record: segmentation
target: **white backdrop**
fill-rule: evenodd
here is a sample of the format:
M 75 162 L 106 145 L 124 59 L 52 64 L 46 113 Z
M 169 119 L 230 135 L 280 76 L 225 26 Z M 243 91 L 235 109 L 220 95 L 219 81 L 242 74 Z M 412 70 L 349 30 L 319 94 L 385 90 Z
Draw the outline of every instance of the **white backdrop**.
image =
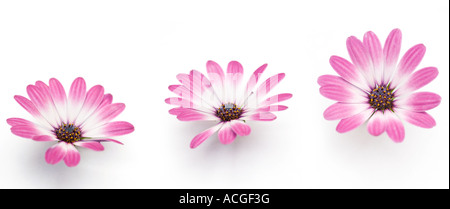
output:
M 0 188 L 449 188 L 449 2 L 440 0 L 424 1 L 396 1 L 390 0 L 368 1 L 219 1 L 0 1 Z M 439 70 L 439 76 L 422 90 L 436 92 L 443 98 L 440 106 L 428 112 L 436 119 L 437 126 L 431 129 L 424 129 L 405 123 L 406 139 L 402 144 L 393 143 L 385 133 L 378 137 L 371 136 L 364 125 L 344 135 L 334 131 L 338 121 L 326 121 L 322 115 L 324 110 L 334 102 L 319 95 L 318 76 L 325 74 L 336 74 L 328 63 L 329 57 L 335 54 L 349 59 L 346 49 L 346 38 L 353 35 L 361 39 L 366 31 L 375 31 L 382 43 L 393 28 L 401 28 L 403 35 L 402 54 L 415 44 L 423 43 L 428 49 L 419 67 L 436 66 Z M 126 145 L 104 143 L 105 151 L 97 152 L 81 148 L 81 162 L 77 167 L 69 168 L 62 163 L 50 165 L 45 162 L 44 153 L 53 143 L 28 140 L 13 135 L 5 119 L 12 117 L 32 118 L 13 99 L 14 94 L 26 96 L 26 86 L 40 80 L 47 82 L 52 77 L 58 78 L 67 90 L 78 75 L 84 77 L 89 88 L 99 83 L 114 96 L 114 101 L 126 103 L 127 107 L 117 119 L 131 122 L 135 127 L 135 132 L 118 138 Z M 251 136 L 240 137 L 230 145 L 221 145 L 216 135 L 194 150 L 189 148 L 190 140 L 197 134 L 210 126 L 208 122 L 181 122 L 167 112 L 172 106 L 165 104 L 164 99 L 174 95 L 167 87 L 178 82 L 175 77 L 179 73 L 188 73 L 192 68 L 205 73 L 207 60 L 214 60 L 224 67 L 233 59 L 242 63 L 246 79 L 260 64 L 269 63 L 263 78 L 285 71 L 286 77 L 272 93 L 293 93 L 294 97 L 284 103 L 290 109 L 277 113 L 278 119 L 272 122 L 253 122 Z

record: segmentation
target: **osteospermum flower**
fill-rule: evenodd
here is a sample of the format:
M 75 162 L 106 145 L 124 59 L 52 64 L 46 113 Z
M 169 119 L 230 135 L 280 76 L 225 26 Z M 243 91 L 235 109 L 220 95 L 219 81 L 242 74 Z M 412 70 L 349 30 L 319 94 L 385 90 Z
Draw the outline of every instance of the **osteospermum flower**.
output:
M 112 94 L 104 94 L 104 87 L 97 85 L 86 91 L 86 87 L 85 80 L 81 77 L 74 80 L 71 86 L 67 97 L 64 89 L 59 80 L 51 78 L 48 85 L 38 80 L 35 85 L 28 85 L 27 92 L 30 99 L 25 97 L 16 95 L 15 100 L 36 119 L 36 123 L 20 118 L 11 118 L 7 119 L 7 123 L 12 126 L 11 129 L 12 133 L 18 136 L 31 139 L 37 141 L 52 141 L 57 142 L 47 150 L 45 154 L 45 159 L 48 164 L 55 164 L 63 160 L 68 167 L 76 166 L 79 162 L 81 157 L 76 147 L 82 147 L 97 151 L 101 151 L 105 149 L 100 142 L 108 141 L 123 144 L 120 142 L 109 137 L 122 135 L 130 133 L 134 131 L 133 125 L 127 122 L 121 121 L 110 122 L 124 110 L 126 104 L 120 103 L 112 103 Z
M 340 76 L 326 75 L 319 77 L 318 82 L 321 86 L 320 93 L 324 96 L 337 102 L 326 109 L 323 116 L 328 120 L 340 120 L 336 130 L 341 133 L 349 131 L 368 121 L 367 126 L 368 132 L 376 137 L 386 131 L 388 136 L 395 142 L 402 142 L 405 136 L 405 132 L 402 120 L 423 128 L 433 128 L 437 123 L 426 111 L 438 106 L 441 100 L 439 95 L 429 92 L 414 92 L 429 83 L 438 75 L 438 70 L 434 67 L 427 67 L 413 72 L 421 61 L 425 53 L 425 46 L 421 44 L 416 45 L 409 49 L 398 62 L 402 35 L 400 29 L 393 29 L 389 35 L 383 47 L 375 34 L 370 31 L 365 34 L 362 42 L 352 35 L 347 40 L 347 48 L 352 62 L 337 56 L 332 56 L 329 63 Z
M 250 134 L 252 128 L 245 122 L 250 120 L 259 121 L 271 121 L 276 119 L 276 116 L 271 112 L 284 110 L 288 107 L 276 104 L 292 97 L 290 93 L 280 94 L 266 98 L 269 92 L 285 77 L 285 73 L 280 73 L 269 78 L 256 88 L 257 83 L 261 75 L 266 68 L 267 64 L 261 65 L 251 76 L 246 84 L 242 84 L 243 76 L 243 67 L 239 62 L 235 61 L 230 62 L 225 73 L 219 65 L 212 61 L 208 61 L 206 65 L 208 77 L 193 69 L 189 74 L 179 74 L 175 77 L 181 82 L 181 85 L 169 85 L 169 89 L 180 97 L 166 98 L 165 103 L 180 106 L 170 110 L 169 113 L 176 116 L 180 121 L 192 121 L 205 120 L 216 121 L 215 125 L 194 137 L 191 142 L 190 147 L 195 148 L 216 132 L 218 132 L 218 136 L 221 143 L 228 144 L 234 141 L 237 136 L 245 136 Z

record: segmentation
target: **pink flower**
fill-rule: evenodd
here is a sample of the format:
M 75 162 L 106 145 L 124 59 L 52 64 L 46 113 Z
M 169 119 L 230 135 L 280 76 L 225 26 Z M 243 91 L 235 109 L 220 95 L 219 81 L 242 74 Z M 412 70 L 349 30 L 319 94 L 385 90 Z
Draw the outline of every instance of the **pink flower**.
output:
M 57 142 L 46 151 L 45 156 L 46 163 L 55 164 L 63 160 L 68 167 L 76 166 L 79 162 L 81 157 L 76 147 L 82 147 L 98 151 L 104 150 L 103 145 L 99 142 L 108 141 L 123 144 L 120 142 L 109 137 L 124 135 L 134 131 L 133 125 L 127 122 L 121 121 L 109 122 L 124 110 L 126 104 L 120 103 L 112 103 L 112 94 L 104 94 L 104 88 L 99 85 L 94 86 L 86 92 L 86 85 L 84 79 L 80 77 L 73 81 L 67 98 L 64 88 L 58 80 L 51 78 L 48 85 L 38 80 L 35 85 L 28 85 L 27 92 L 30 99 L 16 95 L 15 100 L 36 119 L 37 123 L 19 118 L 11 118 L 7 119 L 7 123 L 12 126 L 11 129 L 12 133 L 18 136 L 31 139 L 37 141 L 52 141 Z
M 245 122 L 250 120 L 259 121 L 272 121 L 277 118 L 272 112 L 285 110 L 288 106 L 278 105 L 277 103 L 291 98 L 293 94 L 280 94 L 266 98 L 269 92 L 285 77 L 284 73 L 277 74 L 264 81 L 259 87 L 255 89 L 261 75 L 266 68 L 267 64 L 262 65 L 252 74 L 247 83 L 243 86 L 243 67 L 238 61 L 230 61 L 225 74 L 222 69 L 218 64 L 212 61 L 208 61 L 206 65 L 208 77 L 193 69 L 189 74 L 179 74 L 175 77 L 181 82 L 181 85 L 170 85 L 168 89 L 179 96 L 168 98 L 164 101 L 169 104 L 179 106 L 170 110 L 169 113 L 176 116 L 180 121 L 198 121 L 203 120 L 216 121 L 215 125 L 194 137 L 191 142 L 190 147 L 194 149 L 216 132 L 218 132 L 218 136 L 221 143 L 228 144 L 234 141 L 237 136 L 245 136 L 250 134 L 252 128 Z
M 362 42 L 352 35 L 347 40 L 347 48 L 352 62 L 337 56 L 332 56 L 329 63 L 340 76 L 326 75 L 319 77 L 318 82 L 321 86 L 320 93 L 324 96 L 338 102 L 325 109 L 324 118 L 328 120 L 340 120 L 336 130 L 341 133 L 347 132 L 356 128 L 368 120 L 367 129 L 371 135 L 378 136 L 385 131 L 394 142 L 402 142 L 405 136 L 405 132 L 402 120 L 423 128 L 433 128 L 437 123 L 426 111 L 436 107 L 440 104 L 441 98 L 438 94 L 427 92 L 414 92 L 429 83 L 438 75 L 438 70 L 434 67 L 427 67 L 414 72 L 425 54 L 425 46 L 421 44 L 416 45 L 409 49 L 398 62 L 400 51 L 402 35 L 400 29 L 393 29 L 386 40 L 383 49 L 375 33 L 370 31 L 365 34 Z

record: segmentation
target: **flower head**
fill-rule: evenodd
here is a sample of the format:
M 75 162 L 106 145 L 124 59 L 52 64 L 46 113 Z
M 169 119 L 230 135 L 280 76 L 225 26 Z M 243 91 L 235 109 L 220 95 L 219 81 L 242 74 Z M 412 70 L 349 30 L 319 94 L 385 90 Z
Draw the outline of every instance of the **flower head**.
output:
M 243 77 L 243 67 L 239 62 L 235 61 L 230 62 L 225 73 L 219 65 L 212 61 L 208 61 L 206 65 L 208 77 L 193 69 L 189 74 L 178 74 L 177 78 L 181 83 L 181 85 L 170 85 L 168 89 L 179 96 L 168 98 L 164 101 L 169 104 L 179 106 L 170 110 L 169 113 L 176 116 L 180 121 L 194 121 L 203 120 L 216 121 L 215 125 L 194 137 L 191 142 L 190 147 L 194 149 L 217 131 L 219 139 L 223 144 L 228 144 L 234 141 L 237 136 L 245 136 L 250 134 L 251 128 L 246 122 L 251 120 L 260 121 L 271 121 L 277 118 L 272 112 L 285 110 L 288 107 L 276 103 L 292 98 L 292 94 L 286 93 L 277 95 L 267 98 L 268 93 L 285 77 L 284 73 L 277 74 L 264 81 L 259 87 L 255 88 L 262 74 L 266 68 L 267 64 L 261 65 L 251 76 L 246 84 L 242 83 Z
M 438 94 L 427 92 L 414 92 L 429 83 L 438 76 L 438 70 L 434 67 L 428 67 L 415 71 L 425 53 L 425 46 L 421 44 L 415 45 L 404 54 L 398 62 L 400 51 L 402 35 L 400 29 L 393 29 L 389 35 L 383 47 L 375 34 L 370 31 L 365 34 L 362 42 L 352 35 L 347 40 L 347 48 L 352 62 L 337 56 L 330 57 L 330 64 L 340 76 L 324 75 L 319 77 L 320 93 L 324 96 L 337 102 L 326 109 L 323 116 L 328 120 L 340 120 L 336 130 L 341 133 L 352 130 L 367 121 L 368 132 L 376 137 L 386 131 L 388 136 L 395 142 L 402 142 L 405 136 L 405 132 L 402 120 L 423 128 L 433 128 L 437 123 L 426 111 L 440 105 L 441 98 Z
M 122 103 L 112 103 L 112 94 L 104 94 L 104 87 L 97 85 L 86 91 L 86 84 L 84 79 L 80 77 L 74 80 L 72 84 L 68 95 L 59 81 L 53 78 L 51 78 L 48 85 L 38 80 L 35 85 L 28 85 L 27 92 L 30 99 L 17 95 L 14 97 L 17 102 L 35 118 L 36 122 L 32 122 L 21 118 L 11 118 L 7 119 L 7 123 L 12 126 L 11 129 L 12 133 L 18 136 L 31 139 L 37 141 L 52 141 L 57 142 L 47 150 L 45 154 L 45 159 L 48 164 L 55 164 L 63 160 L 68 167 L 76 166 L 79 162 L 81 157 L 76 147 L 82 147 L 98 151 L 104 150 L 103 146 L 100 142 L 108 141 L 123 144 L 120 142 L 109 137 L 124 135 L 134 131 L 133 125 L 124 121 L 111 121 L 123 111 L 126 106 Z

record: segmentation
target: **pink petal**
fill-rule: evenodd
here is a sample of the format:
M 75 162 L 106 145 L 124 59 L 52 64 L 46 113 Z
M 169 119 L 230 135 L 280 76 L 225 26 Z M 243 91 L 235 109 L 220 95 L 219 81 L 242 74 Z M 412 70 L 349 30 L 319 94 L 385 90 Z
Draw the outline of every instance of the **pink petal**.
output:
M 376 111 L 369 120 L 367 126 L 368 131 L 371 135 L 376 136 L 378 136 L 382 134 L 385 130 L 385 122 L 383 113 L 380 111 Z
M 198 108 L 198 105 L 195 105 L 191 100 L 183 98 L 176 97 L 172 97 L 165 99 L 165 101 L 167 104 L 176 105 L 185 108 Z
M 367 51 L 370 56 L 369 57 L 373 66 L 373 75 L 375 76 L 375 80 L 377 84 L 381 85 L 382 81 L 383 71 L 383 52 L 381 44 L 376 34 L 371 31 L 369 31 L 364 35 L 363 44 Z
M 222 144 L 228 144 L 232 143 L 235 139 L 237 135 L 233 130 L 230 125 L 230 122 L 228 122 L 223 125 L 223 127 L 219 130 L 218 135 L 219 139 Z
M 279 73 L 279 74 L 272 76 L 263 82 L 258 88 L 256 92 L 256 97 L 258 100 L 263 98 L 264 97 L 279 83 L 284 79 L 285 75 L 284 73 Z
M 35 141 L 58 141 L 58 140 L 55 136 L 43 135 L 36 135 L 31 138 Z
M 405 136 L 405 130 L 403 124 L 397 115 L 396 115 L 390 111 L 385 111 L 384 116 L 385 114 L 386 125 L 386 131 L 388 135 L 394 142 L 399 143 L 403 141 Z
M 39 135 L 43 135 L 47 133 L 39 128 L 39 127 L 34 124 L 28 124 L 26 125 L 16 125 L 12 127 L 11 128 L 11 132 L 15 135 L 22 137 L 31 139 L 35 136 Z
M 393 101 L 396 107 L 417 112 L 421 112 L 432 109 L 436 107 L 440 104 L 441 100 L 441 98 L 438 94 L 430 92 L 418 92 L 407 96 L 401 97 L 397 100 Z
M 401 31 L 399 29 L 395 29 L 390 32 L 390 33 L 384 45 L 383 51 L 384 57 L 384 64 L 385 62 L 384 71 L 385 69 L 383 76 L 383 84 L 388 84 L 393 73 L 395 71 L 398 59 L 400 53 L 402 37 Z
M 366 91 L 370 91 L 371 89 L 369 85 L 361 73 L 357 71 L 354 65 L 345 59 L 338 56 L 332 56 L 329 61 L 334 70 L 345 80 L 349 82 Z
M 107 105 L 112 104 L 113 98 L 114 97 L 110 94 L 107 94 L 103 95 L 103 98 L 101 102 L 98 106 L 96 110 L 96 111 L 101 109 L 102 108 Z
M 104 138 L 89 138 L 81 140 L 84 142 L 112 142 L 123 145 L 123 143 L 119 141 L 114 139 Z
M 417 112 L 399 109 L 396 109 L 396 112 L 399 117 L 412 124 L 423 128 L 431 128 L 435 126 L 436 126 L 436 122 L 432 116 L 425 112 Z
M 269 112 L 260 112 L 253 114 L 247 117 L 244 117 L 243 120 L 247 120 L 262 121 L 272 121 L 276 119 L 277 117 L 273 113 Z
M 350 103 L 367 103 L 368 99 L 365 93 L 356 88 L 352 86 L 346 85 L 348 86 L 342 85 L 329 85 L 325 86 L 322 86 L 319 90 L 322 95 L 327 98 L 330 99 L 341 102 Z
M 353 36 L 352 36 L 347 39 L 347 48 L 351 59 L 357 70 L 359 70 L 366 79 L 369 85 L 372 89 L 375 85 L 375 81 L 373 77 L 372 70 L 372 64 L 367 51 L 362 42 L 355 37 Z
M 268 98 L 260 104 L 261 106 L 274 104 L 277 103 L 290 99 L 293 95 L 289 93 L 282 93 L 284 94 L 279 94 Z
M 86 118 L 88 116 L 94 112 L 100 104 L 102 102 L 104 95 L 104 89 L 101 85 L 97 85 L 93 87 L 86 93 L 86 97 L 82 107 L 76 121 L 79 122 L 83 122 Z
M 54 127 L 57 126 L 60 120 L 55 108 L 51 97 L 48 91 L 42 91 L 39 87 L 31 85 L 30 85 L 28 86 L 27 87 L 27 92 L 32 102 L 39 111 L 44 118 Z
M 360 97 L 354 102 L 365 102 L 368 100 L 367 97 L 367 93 L 362 90 L 359 88 L 349 83 L 341 77 L 332 75 L 323 75 L 318 78 L 318 83 L 323 87 L 328 86 L 332 86 L 344 89 L 346 90 L 346 94 L 350 95 L 354 95 L 353 94 L 357 97 Z M 353 100 L 348 101 L 352 103 Z M 334 89 L 332 88 L 330 87 L 330 89 Z
M 220 128 L 221 128 L 223 124 L 221 123 L 218 124 L 202 132 L 194 137 L 191 142 L 190 146 L 191 148 L 195 148 L 197 147 L 207 139 L 213 134 Z
M 67 152 L 67 143 L 63 142 L 59 142 L 48 149 L 45 154 L 45 159 L 47 163 L 51 164 L 55 164 L 62 160 L 65 156 Z
M 187 110 L 185 110 L 185 111 L 177 115 L 177 118 L 181 121 L 189 121 L 206 120 L 217 120 L 218 118 L 214 116 L 196 111 L 191 109 Z
M 121 103 L 112 103 L 114 104 L 107 105 L 101 109 L 93 113 L 93 115 L 88 118 L 82 125 L 82 128 L 87 131 L 91 130 L 94 128 L 104 124 L 112 120 L 120 114 L 125 108 L 125 104 Z
M 426 85 L 436 78 L 438 74 L 438 72 L 437 68 L 433 67 L 428 67 L 417 71 L 412 74 L 405 83 L 401 84 L 397 89 L 396 94 L 400 95 L 409 93 L 421 88 L 422 87 Z
M 57 79 L 53 78 L 49 80 L 49 90 L 54 103 L 55 107 L 58 112 L 58 113 L 63 121 L 67 121 L 67 98 L 66 93 L 62 85 Z
M 330 106 L 324 111 L 323 115 L 326 120 L 337 120 L 347 118 L 353 116 L 366 110 L 369 108 L 369 104 L 356 104 L 342 103 L 338 102 Z
M 71 144 L 67 144 L 67 152 L 64 158 L 64 160 L 65 164 L 69 167 L 73 167 L 77 165 L 79 165 L 78 164 L 80 160 L 80 154 L 76 148 Z
M 239 62 L 235 61 L 232 61 L 228 63 L 227 72 L 226 78 L 228 83 L 234 86 L 235 86 L 241 83 L 242 78 L 243 74 L 243 68 L 241 64 Z
M 40 124 L 45 126 L 48 130 L 53 129 L 52 125 L 48 123 L 48 121 L 43 117 L 39 111 L 31 101 L 26 98 L 22 96 L 16 95 L 14 98 L 23 108 L 38 120 Z
M 251 129 L 250 126 L 245 123 L 241 121 L 235 120 L 234 120 L 230 122 L 230 126 L 234 133 L 235 133 L 240 136 L 246 136 L 250 134 L 251 133 Z
M 267 66 L 267 64 L 265 64 L 259 67 L 259 68 L 255 70 L 249 79 L 246 86 L 245 97 L 249 96 L 250 94 L 250 93 L 256 85 L 260 77 L 265 70 Z
M 94 137 L 98 137 L 100 136 L 104 137 L 119 136 L 128 134 L 133 132 L 134 131 L 134 127 L 131 123 L 123 121 L 115 121 L 106 124 L 100 127 L 100 131 L 99 135 L 92 135 Z M 92 136 L 91 135 L 87 135 L 90 136 Z
M 34 123 L 25 119 L 19 118 L 9 118 L 8 120 L 7 118 L 7 123 L 12 126 L 25 125 L 25 126 L 28 125 L 34 125 Z
M 223 88 L 225 78 L 224 73 L 221 67 L 215 62 L 210 60 L 211 61 L 208 61 L 206 65 L 208 75 L 211 83 L 216 92 L 222 92 L 224 87 Z
M 269 105 L 271 106 L 267 106 L 261 107 L 255 110 L 255 112 L 267 112 L 282 111 L 287 109 L 289 107 L 282 105 Z
M 336 128 L 336 130 L 340 133 L 344 133 L 354 129 L 358 127 L 365 122 L 369 118 L 373 111 L 372 109 L 368 109 L 364 111 L 351 117 L 343 119 L 339 122 Z
M 68 115 L 69 121 L 74 122 L 79 113 L 81 109 L 85 99 L 86 95 L 86 84 L 84 79 L 80 77 L 76 79 L 75 79 L 72 84 L 70 88 L 68 99 Z
M 424 55 L 426 50 L 425 46 L 422 44 L 418 44 L 408 50 L 405 54 L 400 61 L 400 62 L 393 78 L 390 85 L 393 88 L 397 87 L 399 84 L 403 82 L 404 78 L 407 78 L 412 72 L 418 66 Z
M 82 141 L 74 142 L 73 144 L 77 146 L 78 146 L 90 149 L 96 151 L 102 151 L 104 150 L 104 146 L 99 142 L 95 141 L 84 141 L 84 140 Z

